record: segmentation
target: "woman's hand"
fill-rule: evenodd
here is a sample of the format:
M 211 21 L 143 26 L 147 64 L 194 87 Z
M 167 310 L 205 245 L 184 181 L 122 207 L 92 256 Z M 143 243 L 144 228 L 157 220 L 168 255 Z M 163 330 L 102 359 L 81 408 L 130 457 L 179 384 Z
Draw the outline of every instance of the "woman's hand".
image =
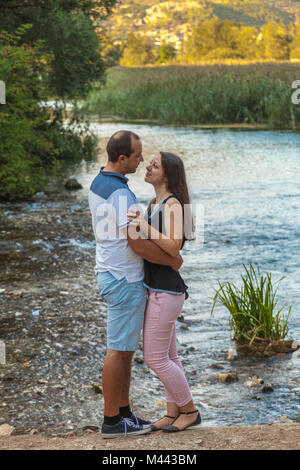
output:
M 174 271 L 179 271 L 179 270 L 183 263 L 183 259 L 179 253 L 176 257 L 174 257 L 172 264 L 172 266 L 171 266 Z
M 133 210 L 129 209 L 127 216 L 130 223 L 130 225 L 135 227 L 137 231 L 142 231 L 142 232 L 147 239 L 148 237 L 149 226 L 143 215 L 138 211 Z
M 140 226 L 140 220 L 141 218 L 140 211 L 136 211 L 136 210 L 129 209 L 128 214 L 127 212 L 127 217 L 129 221 L 132 225 L 139 226 Z

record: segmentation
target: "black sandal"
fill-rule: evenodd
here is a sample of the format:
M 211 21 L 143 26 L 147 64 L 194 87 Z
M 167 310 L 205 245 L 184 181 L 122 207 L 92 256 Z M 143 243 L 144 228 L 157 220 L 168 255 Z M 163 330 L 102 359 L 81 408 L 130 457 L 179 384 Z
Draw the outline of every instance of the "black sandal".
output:
M 159 428 L 152 424 L 151 427 L 151 431 L 154 432 L 159 431 L 163 428 Z M 177 419 L 178 415 L 177 417 L 166 415 L 163 416 L 163 417 L 156 421 L 160 421 L 159 420 L 164 418 L 165 417 L 173 419 L 173 422 Z
M 188 412 L 180 412 L 179 415 L 183 414 L 188 415 L 192 414 L 197 412 L 198 414 L 197 418 L 195 422 L 187 426 L 183 429 L 182 430 L 175 426 L 173 426 L 170 424 L 167 425 L 162 427 L 162 431 L 167 432 L 178 432 L 183 431 L 191 427 L 199 425 L 201 422 L 201 418 L 200 414 L 198 410 L 194 410 L 196 411 Z M 175 421 L 174 419 L 173 423 Z

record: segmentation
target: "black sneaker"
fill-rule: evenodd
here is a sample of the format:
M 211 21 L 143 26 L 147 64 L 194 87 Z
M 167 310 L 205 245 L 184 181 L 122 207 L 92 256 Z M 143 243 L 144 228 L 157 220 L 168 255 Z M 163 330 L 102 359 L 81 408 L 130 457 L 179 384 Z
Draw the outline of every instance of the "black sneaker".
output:
M 146 420 L 136 415 L 135 413 L 131 412 L 131 416 L 130 419 L 136 423 L 134 424 L 144 427 L 144 429 L 149 428 L 151 428 L 152 422 L 148 420 Z
M 108 425 L 103 423 L 101 431 L 103 438 L 113 438 L 132 435 L 137 435 L 149 433 L 151 429 L 149 426 L 145 429 L 141 426 L 136 424 L 129 418 L 124 418 L 122 417 L 120 422 L 114 425 Z

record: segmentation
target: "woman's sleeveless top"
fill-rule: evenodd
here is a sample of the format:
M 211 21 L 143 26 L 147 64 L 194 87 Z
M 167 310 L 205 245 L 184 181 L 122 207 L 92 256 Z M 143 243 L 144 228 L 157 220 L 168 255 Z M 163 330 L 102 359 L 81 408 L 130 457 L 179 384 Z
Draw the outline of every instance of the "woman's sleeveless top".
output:
M 144 281 L 144 286 L 149 289 L 154 291 L 170 293 L 179 295 L 185 293 L 185 298 L 188 299 L 187 288 L 188 288 L 184 282 L 178 271 L 174 271 L 171 267 L 152 263 L 144 260 L 144 270 L 145 274 Z M 152 226 L 161 233 L 165 234 L 164 223 L 164 210 L 165 204 L 169 198 L 175 197 L 177 199 L 175 195 L 170 195 L 157 206 L 152 213 L 149 209 L 148 216 L 148 224 Z M 181 247 L 182 248 L 185 242 L 185 237 Z

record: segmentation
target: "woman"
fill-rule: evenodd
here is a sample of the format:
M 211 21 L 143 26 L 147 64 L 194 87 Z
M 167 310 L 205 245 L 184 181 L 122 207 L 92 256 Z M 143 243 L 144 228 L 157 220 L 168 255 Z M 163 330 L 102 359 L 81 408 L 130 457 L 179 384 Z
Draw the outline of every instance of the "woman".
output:
M 169 267 L 155 264 L 145 261 L 145 275 L 144 284 L 148 291 L 148 299 L 144 324 L 144 358 L 146 363 L 157 375 L 164 384 L 167 407 L 167 414 L 152 425 L 152 431 L 178 432 L 199 424 L 201 420 L 199 411 L 195 408 L 182 365 L 176 351 L 176 319 L 180 314 L 184 301 L 187 297 L 186 286 L 179 273 Z M 145 218 L 134 211 L 129 211 L 128 216 L 131 224 L 139 227 L 143 234 L 150 239 L 171 256 L 176 256 L 184 245 L 185 239 L 192 239 L 192 218 L 190 208 L 190 203 L 183 162 L 179 157 L 170 153 L 162 152 L 153 159 L 146 172 L 145 181 L 153 185 L 157 197 L 149 203 Z

